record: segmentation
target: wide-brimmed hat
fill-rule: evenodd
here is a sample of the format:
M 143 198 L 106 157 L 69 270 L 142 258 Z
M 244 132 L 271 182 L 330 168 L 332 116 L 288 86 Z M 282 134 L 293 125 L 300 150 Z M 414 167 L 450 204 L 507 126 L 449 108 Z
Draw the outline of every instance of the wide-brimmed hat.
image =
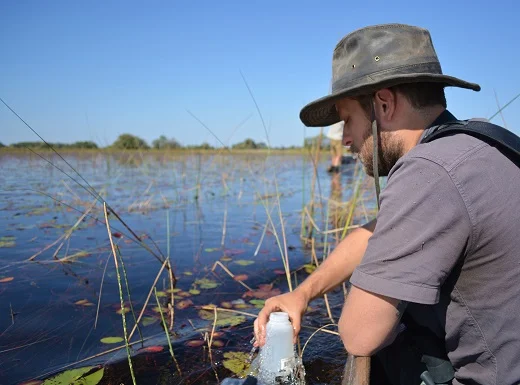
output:
M 443 74 L 429 31 L 418 27 L 400 24 L 387 24 L 366 27 L 355 31 L 345 36 L 336 46 L 333 53 L 332 70 L 332 90 L 331 94 L 311 102 L 300 111 L 300 119 L 307 127 L 323 127 L 337 123 L 340 119 L 335 108 L 335 102 L 342 98 L 370 94 L 380 89 L 405 83 L 426 82 L 440 83 L 446 86 L 453 86 L 480 91 L 480 85 Z

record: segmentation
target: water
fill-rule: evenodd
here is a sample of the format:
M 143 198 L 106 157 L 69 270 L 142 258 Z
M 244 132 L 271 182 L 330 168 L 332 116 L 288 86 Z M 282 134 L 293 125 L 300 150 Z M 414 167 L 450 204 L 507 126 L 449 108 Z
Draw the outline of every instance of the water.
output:
M 253 317 L 227 319 L 219 311 L 219 319 L 228 323 L 216 328 L 222 334 L 213 339 L 219 343 L 212 348 L 212 363 L 202 336 L 211 330 L 213 318 L 203 318 L 199 307 L 210 304 L 255 314 L 266 297 L 287 290 L 278 244 L 271 228 L 263 236 L 269 209 L 280 237 L 281 231 L 275 197 L 275 172 L 292 269 L 310 261 L 310 251 L 301 240 L 301 207 L 309 202 L 313 167 L 310 158 L 295 156 L 221 156 L 213 155 L 200 157 L 191 155 L 106 154 L 64 155 L 157 255 L 169 255 L 177 279 L 172 344 L 181 372 L 173 365 L 154 297 L 143 307 L 161 264 L 151 253 L 134 242 L 126 228 L 111 217 L 112 233 L 124 259 L 134 309 L 138 314 L 145 308 L 140 327 L 145 342 L 131 347 L 138 384 L 218 383 L 217 378 L 233 375 L 224 365 L 227 352 L 249 352 Z M 88 192 L 39 157 L 0 152 L 0 327 L 0 384 L 14 385 L 28 380 L 45 378 L 68 367 L 101 364 L 105 366 L 105 378 L 113 383 L 130 383 L 125 350 L 105 352 L 121 344 L 103 344 L 103 337 L 122 337 L 121 309 L 116 274 L 102 208 Z M 308 384 L 318 383 L 338 366 L 341 372 L 343 346 L 336 336 L 317 334 L 306 349 L 303 359 Z M 316 185 L 316 198 L 326 204 L 332 196 L 336 201 L 347 200 L 351 193 L 352 167 L 346 167 L 342 175 L 332 176 L 324 173 L 329 159 L 324 157 Z M 323 303 L 318 299 L 304 322 L 305 326 L 317 328 L 329 322 Z M 170 299 L 168 273 L 162 273 L 157 282 L 161 305 L 165 310 Z M 339 291 L 329 297 L 334 317 L 339 318 L 343 294 Z M 251 292 L 218 267 L 211 270 L 218 261 L 251 288 Z M 47 154 L 52 162 L 73 175 L 58 157 Z M 315 212 L 316 223 L 325 230 L 326 226 L 319 208 Z M 302 268 L 293 275 L 300 282 L 308 275 Z M 301 335 L 304 342 L 315 329 L 303 329 Z M 133 314 L 126 313 L 128 328 L 134 327 Z M 369 211 L 373 201 L 369 191 L 364 209 Z M 90 209 L 88 215 L 69 233 L 82 214 Z M 364 221 L 361 208 L 356 223 Z

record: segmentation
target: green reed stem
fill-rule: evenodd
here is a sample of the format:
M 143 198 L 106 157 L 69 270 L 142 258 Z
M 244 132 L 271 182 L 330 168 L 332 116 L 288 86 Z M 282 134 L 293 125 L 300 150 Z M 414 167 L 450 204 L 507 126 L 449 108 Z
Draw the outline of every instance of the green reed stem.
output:
M 344 229 L 343 230 L 341 238 L 343 239 L 346 235 L 347 230 L 350 226 L 353 216 L 354 212 L 360 193 L 360 189 L 362 174 L 360 174 L 356 180 L 355 189 L 352 197 L 348 215 L 347 218 Z
M 123 274 L 125 280 L 125 284 L 127 291 L 128 299 L 131 312 L 133 316 L 134 321 L 137 326 L 137 328 L 142 345 L 143 348 L 145 346 L 144 345 L 142 341 L 143 340 L 143 336 L 141 332 L 140 328 L 137 322 L 137 317 L 136 317 L 131 298 L 130 288 L 128 283 L 126 271 L 122 256 L 120 250 L 118 246 L 116 246 L 116 250 L 118 253 L 119 259 L 121 263 Z M 122 312 L 124 312 L 124 308 L 122 308 Z
M 130 371 L 132 379 L 133 385 L 137 385 L 136 382 L 131 359 L 130 349 L 127 332 L 125 312 L 124 309 L 124 300 L 121 279 L 118 262 L 117 253 L 114 245 L 110 227 L 108 217 L 107 206 L 106 202 L 103 202 L 104 212 L 106 225 L 114 259 L 116 270 L 119 292 L 121 307 L 121 312 L 125 344 L 129 366 Z
M 164 317 L 158 296 L 157 295 L 157 291 L 155 285 L 154 288 L 154 293 L 159 310 L 159 313 L 161 316 L 162 323 L 164 328 L 169 348 L 169 350 L 173 360 L 177 367 L 180 372 L 177 361 L 174 354 L 172 346 L 170 337 L 166 323 Z
M 170 226 L 169 213 L 169 209 L 167 209 L 166 214 L 166 222 L 167 240 L 167 259 L 171 258 L 170 257 Z

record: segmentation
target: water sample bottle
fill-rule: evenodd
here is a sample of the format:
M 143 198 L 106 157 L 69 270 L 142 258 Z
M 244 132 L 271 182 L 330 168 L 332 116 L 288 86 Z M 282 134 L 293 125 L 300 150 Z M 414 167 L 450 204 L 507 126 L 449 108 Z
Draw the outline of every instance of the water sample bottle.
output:
M 260 349 L 259 358 L 258 378 L 260 382 L 267 384 L 274 384 L 277 377 L 292 373 L 296 362 L 295 351 L 293 341 L 293 328 L 287 313 L 283 312 L 274 312 L 270 314 L 266 329 L 266 336 L 265 345 Z

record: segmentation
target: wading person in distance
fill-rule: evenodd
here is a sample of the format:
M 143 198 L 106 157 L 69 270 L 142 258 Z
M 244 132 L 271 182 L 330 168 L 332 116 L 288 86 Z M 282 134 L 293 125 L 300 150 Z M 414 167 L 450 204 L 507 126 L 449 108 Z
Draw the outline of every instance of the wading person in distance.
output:
M 288 311 L 297 335 L 300 329 L 301 319 L 309 302 L 350 279 L 351 286 L 338 324 L 341 338 L 347 351 L 353 356 L 373 356 L 386 370 L 388 381 L 397 385 L 428 383 L 463 384 L 519 384 L 520 379 L 520 235 L 517 224 L 520 217 L 520 172 L 518 159 L 487 138 L 456 132 L 431 140 L 434 131 L 457 120 L 447 109 L 444 88 L 449 85 L 479 91 L 478 85 L 443 74 L 429 32 L 413 26 L 392 24 L 367 27 L 353 32 L 338 42 L 333 55 L 333 93 L 304 106 L 299 116 L 306 126 L 320 127 L 344 121 L 343 143 L 357 153 L 368 175 L 388 176 L 388 182 L 380 197 L 380 207 L 376 219 L 350 233 L 312 274 L 292 292 L 268 299 L 255 322 L 255 335 L 260 347 L 265 343 L 265 326 L 271 311 Z M 468 121 L 467 127 L 492 124 Z
M 327 134 L 327 138 L 329 139 L 330 143 L 331 160 L 331 164 L 327 170 L 327 172 L 332 173 L 339 173 L 341 165 L 343 152 L 342 140 L 343 132 L 343 122 L 341 121 L 336 123 L 329 127 Z

